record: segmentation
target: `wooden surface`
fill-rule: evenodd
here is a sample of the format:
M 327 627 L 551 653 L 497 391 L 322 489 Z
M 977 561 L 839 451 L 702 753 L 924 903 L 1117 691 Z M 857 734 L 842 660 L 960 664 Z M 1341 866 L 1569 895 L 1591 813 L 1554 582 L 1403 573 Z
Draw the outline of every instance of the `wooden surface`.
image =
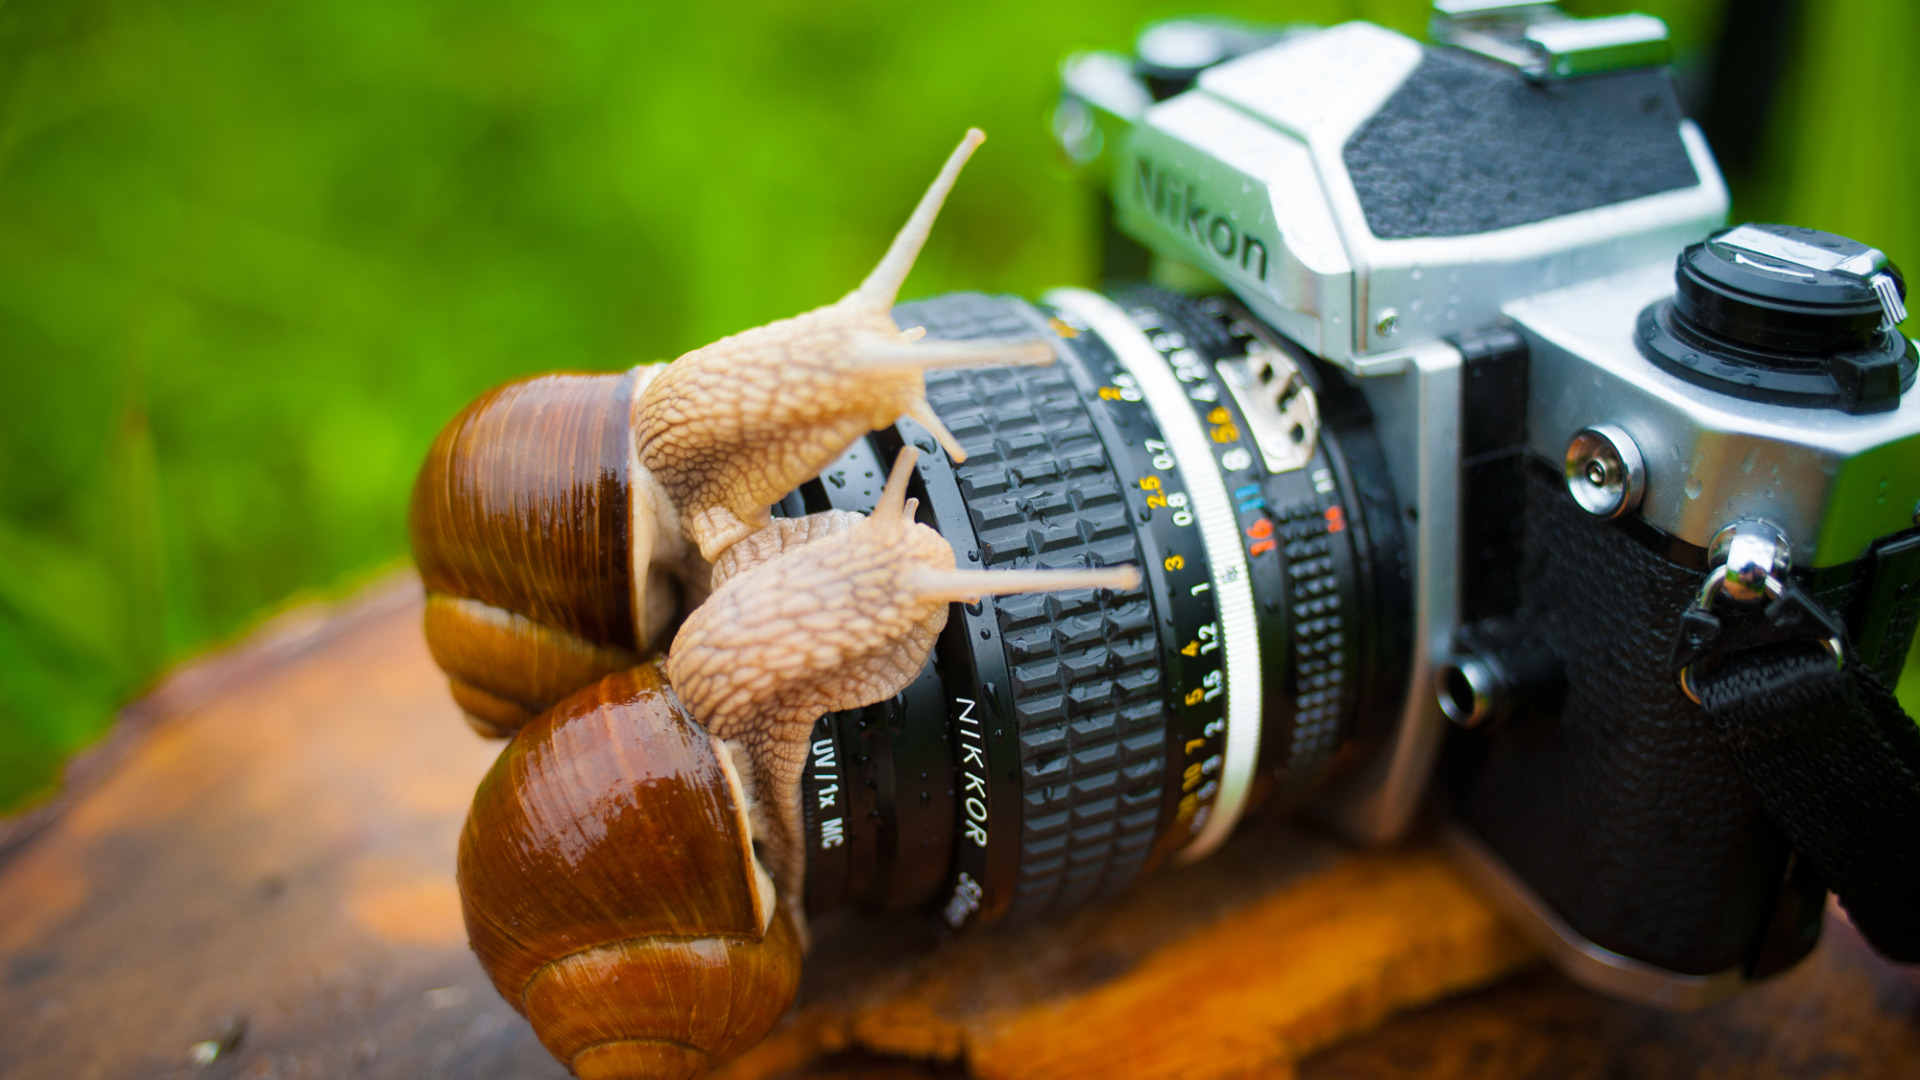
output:
M 417 586 L 403 580 L 326 623 L 311 619 L 172 680 L 82 775 L 82 791 L 0 839 L 16 841 L 0 862 L 0 1077 L 556 1077 L 565 1075 L 483 978 L 465 945 L 451 873 L 455 837 L 476 782 L 498 749 L 465 729 L 419 639 Z M 1598 998 L 1540 966 L 1437 857 L 1418 845 L 1394 854 L 1354 854 L 1303 828 L 1268 822 L 1245 830 L 1207 864 L 1159 876 L 1126 898 L 1059 921 L 937 945 L 924 918 L 835 914 L 820 921 L 795 1015 L 760 1049 L 728 1070 L 734 1080 L 788 1073 L 809 1077 L 1268 1075 L 1309 1078 L 1698 1076 L 1885 1077 L 1920 1075 L 1920 990 L 1908 974 L 1879 962 L 1838 923 L 1808 963 L 1755 991 L 1692 1015 L 1669 1014 Z

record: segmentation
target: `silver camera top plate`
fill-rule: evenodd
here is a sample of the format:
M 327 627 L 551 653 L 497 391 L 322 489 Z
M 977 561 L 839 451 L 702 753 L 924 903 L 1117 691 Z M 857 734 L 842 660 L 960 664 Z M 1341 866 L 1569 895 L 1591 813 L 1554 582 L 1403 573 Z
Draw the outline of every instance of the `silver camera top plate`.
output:
M 1727 192 L 1703 138 L 1690 121 L 1678 125 L 1697 184 L 1473 235 L 1381 239 L 1371 229 L 1343 153 L 1349 141 L 1419 67 L 1427 51 L 1409 37 L 1357 21 L 1304 34 L 1205 70 L 1193 90 L 1146 108 L 1115 149 L 1113 185 L 1117 213 L 1124 229 L 1216 276 L 1277 329 L 1328 360 L 1363 375 L 1402 371 L 1411 345 L 1496 321 L 1511 300 L 1649 264 L 1669 264 L 1674 252 L 1725 221 Z
M 1863 415 L 1763 402 L 1703 391 L 1650 363 L 1634 343 L 1634 321 L 1644 307 L 1673 294 L 1671 264 L 1663 262 L 1630 273 L 1510 302 L 1505 309 L 1528 340 L 1533 358 L 1529 391 L 1529 449 L 1548 461 L 1558 460 L 1577 431 L 1598 423 L 1619 425 L 1645 454 L 1646 490 L 1639 512 L 1647 522 L 1688 543 L 1705 548 L 1722 525 L 1755 517 L 1780 527 L 1792 544 L 1796 565 L 1818 568 L 1859 559 L 1874 540 L 1913 527 L 1920 498 L 1920 393 L 1905 393 L 1897 410 Z

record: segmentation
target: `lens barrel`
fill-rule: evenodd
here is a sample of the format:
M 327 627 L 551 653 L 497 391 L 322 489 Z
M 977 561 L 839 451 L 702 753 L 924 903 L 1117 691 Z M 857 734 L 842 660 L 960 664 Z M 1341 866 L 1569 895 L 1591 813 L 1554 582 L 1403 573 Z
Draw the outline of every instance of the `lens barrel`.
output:
M 1153 865 L 1210 851 L 1251 803 L 1273 795 L 1292 802 L 1314 786 L 1375 704 L 1397 707 L 1393 673 L 1404 667 L 1406 574 L 1394 502 L 1356 394 L 1320 381 L 1310 359 L 1222 299 L 1199 300 L 1146 289 L 1118 299 L 1065 289 L 1040 306 L 1009 298 L 957 293 L 899 306 L 895 321 L 947 340 L 1046 336 L 1057 345 L 1054 366 L 942 371 L 927 376 L 929 402 L 968 453 L 957 465 L 912 421 L 875 434 L 775 509 L 787 515 L 872 508 L 894 454 L 907 443 L 923 451 L 912 487 L 921 519 L 949 539 L 963 568 L 1057 568 L 1138 564 L 1145 580 L 1134 591 L 1086 590 L 995 598 L 956 607 L 925 671 L 895 700 L 821 718 L 801 787 L 809 853 L 807 907 L 815 913 L 849 900 L 889 909 L 933 903 L 952 930 L 1064 910 L 1124 888 Z M 1274 402 L 1305 391 L 1308 409 L 1292 408 L 1277 430 Z M 1288 373 L 1298 386 L 1264 386 L 1253 372 Z M 1314 432 L 1313 393 L 1328 417 Z

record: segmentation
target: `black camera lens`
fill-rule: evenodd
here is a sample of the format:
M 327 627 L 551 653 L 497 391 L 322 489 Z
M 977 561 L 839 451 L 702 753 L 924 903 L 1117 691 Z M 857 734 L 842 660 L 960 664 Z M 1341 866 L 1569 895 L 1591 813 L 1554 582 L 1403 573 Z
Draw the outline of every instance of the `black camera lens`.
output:
M 1211 851 L 1254 802 L 1296 799 L 1312 788 L 1371 715 L 1398 707 L 1406 663 L 1407 575 L 1394 500 L 1365 413 L 1354 393 L 1223 298 L 1201 300 L 1150 290 L 1109 298 L 1069 289 L 1041 304 L 961 293 L 900 306 L 895 321 L 950 340 L 1050 336 L 1060 360 L 1050 367 L 955 370 L 928 375 L 928 401 L 968 454 L 956 465 L 911 421 L 871 436 L 777 508 L 787 515 L 872 508 L 897 449 L 910 443 L 923 450 L 913 485 L 921 520 L 944 534 L 964 568 L 1061 568 L 1137 564 L 1141 586 L 992 598 L 956 608 L 925 671 L 896 699 L 820 720 L 801 789 L 809 850 L 807 908 L 817 912 L 850 900 L 890 909 L 932 903 L 951 929 L 1062 910 L 1123 888 L 1156 864 Z

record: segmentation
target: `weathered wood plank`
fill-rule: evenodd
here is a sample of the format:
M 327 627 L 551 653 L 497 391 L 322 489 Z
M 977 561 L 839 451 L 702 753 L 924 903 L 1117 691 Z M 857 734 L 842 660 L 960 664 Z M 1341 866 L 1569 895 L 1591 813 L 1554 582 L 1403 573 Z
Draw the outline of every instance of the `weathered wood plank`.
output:
M 491 992 L 465 945 L 452 878 L 454 839 L 475 785 L 497 750 L 465 729 L 420 641 L 417 602 L 386 600 L 291 646 L 242 651 L 156 698 L 153 720 L 0 864 L 0 1075 L 11 1077 L 561 1077 L 524 1022 Z M 942 946 L 922 916 L 874 918 L 847 911 L 821 919 L 796 1014 L 760 1049 L 728 1070 L 733 1080 L 782 1074 L 871 1078 L 1290 1075 L 1294 1060 L 1394 1012 L 1526 966 L 1531 955 L 1428 849 L 1358 856 L 1306 829 L 1270 821 L 1247 829 L 1208 863 L 1159 876 L 1127 897 L 1045 925 L 1010 928 Z M 1303 1077 L 1646 1075 L 1891 1076 L 1920 1058 L 1920 993 L 1844 935 L 1786 979 L 1695 1016 L 1671 1016 L 1597 998 L 1545 970 L 1402 1016 L 1304 1061 Z M 212 1065 L 194 1064 L 193 1046 L 229 1044 Z
M 187 713 L 159 720 L 125 759 L 0 864 L 0 1074 L 12 1078 L 247 1076 L 563 1076 L 515 1014 L 491 993 L 465 946 L 453 881 L 453 839 L 474 787 L 497 750 L 465 732 L 420 642 L 417 604 L 407 601 L 304 653 L 235 672 Z M 243 1024 L 234 1052 L 204 1071 L 192 1063 L 190 1047 L 230 1032 Z

